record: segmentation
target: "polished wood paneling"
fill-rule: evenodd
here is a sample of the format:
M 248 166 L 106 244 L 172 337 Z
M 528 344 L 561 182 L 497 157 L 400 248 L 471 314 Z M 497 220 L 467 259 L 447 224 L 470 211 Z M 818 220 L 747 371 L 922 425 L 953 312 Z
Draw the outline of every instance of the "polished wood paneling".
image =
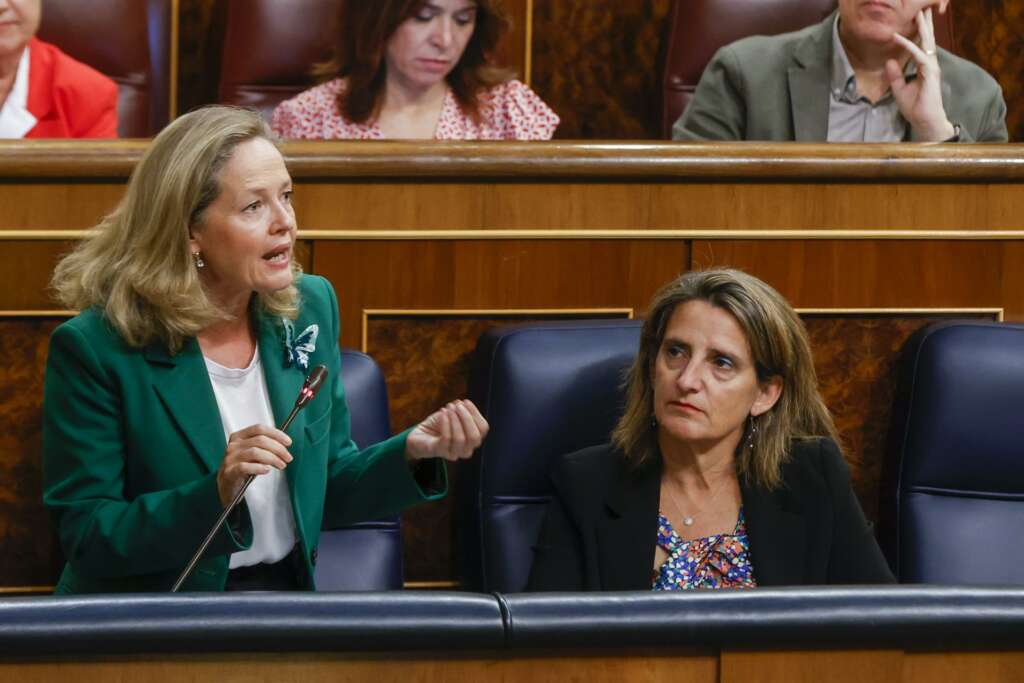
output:
M 15 230 L 54 231 L 74 230 L 81 231 L 91 228 L 105 215 L 114 209 L 124 192 L 124 186 L 119 183 L 40 183 L 0 182 L 0 205 L 3 209 L 0 219 L 0 239 L 5 231 Z
M 326 182 L 359 181 L 393 185 L 418 179 L 425 186 L 446 180 L 474 185 L 490 181 L 513 185 L 522 182 L 642 182 L 649 185 L 732 181 L 738 183 L 788 181 L 830 186 L 864 180 L 879 188 L 906 181 L 957 186 L 985 182 L 1003 185 L 1024 180 L 1020 148 L 1014 145 L 803 144 L 789 143 L 716 143 L 564 142 L 394 141 L 294 141 L 280 146 L 296 180 Z M 115 181 L 126 179 L 148 146 L 147 141 L 31 140 L 0 140 L 0 178 L 17 182 L 25 179 Z M 909 185 L 882 195 L 886 201 L 898 201 L 909 191 Z
M 40 660 L 6 658 L 0 665 L 0 678 L 27 683 L 40 683 L 72 677 L 78 683 L 102 683 L 139 680 L 173 683 L 184 680 L 199 681 L 300 683 L 372 681 L 376 683 L 466 683 L 491 680 L 498 683 L 586 681 L 590 683 L 705 683 L 810 682 L 934 683 L 938 681 L 969 681 L 983 683 L 1017 683 L 1024 668 L 1024 656 L 1019 652 L 959 652 L 925 653 L 892 650 L 838 648 L 813 650 L 709 651 L 636 652 L 620 651 L 598 655 L 556 653 L 435 653 L 428 656 L 392 652 L 375 656 L 327 653 L 161 654 L 96 658 L 83 657 Z
M 0 317 L 0 483 L 0 558 L 0 586 L 36 586 L 53 584 L 62 561 L 56 545 L 49 516 L 42 503 L 41 438 L 41 403 L 48 336 L 64 318 L 20 318 Z
M 1024 256 L 1019 242 L 989 241 L 833 241 L 702 241 L 693 242 L 693 267 L 730 266 L 741 268 L 767 281 L 797 308 L 841 307 L 910 308 L 930 307 L 947 308 L 984 307 L 1004 308 L 1006 320 L 1024 320 L 1024 272 L 1016 259 Z
M 1003 683 L 1019 683 L 1024 675 L 1024 653 L 1018 652 L 908 652 L 903 664 L 904 680 L 931 683 L 935 681 L 989 681 Z
M 660 137 L 658 94 L 660 75 L 658 56 L 663 21 L 670 5 L 669 0 L 634 0 L 630 2 L 603 0 L 576 2 L 565 0 L 540 0 L 536 5 L 533 30 L 534 87 L 543 98 L 563 119 L 555 135 L 563 139 L 648 139 Z
M 689 653 L 684 651 L 626 656 L 604 655 L 476 653 L 440 653 L 430 656 L 395 653 L 376 657 L 326 653 L 295 654 L 197 655 L 170 655 L 36 662 L 0 662 L 0 678 L 25 683 L 40 683 L 73 676 L 77 683 L 108 683 L 112 681 L 140 681 L 176 683 L 183 680 L 194 681 L 301 683 L 349 683 L 371 681 L 375 683 L 518 683 L 522 681 L 562 683 L 580 681 L 591 683 L 660 683 L 715 683 L 718 679 L 718 656 L 713 653 Z
M 369 309 L 560 309 L 625 307 L 641 311 L 658 286 L 685 269 L 689 259 L 686 244 L 681 241 L 642 240 L 632 241 L 460 241 L 319 241 L 314 254 L 313 272 L 328 277 L 337 289 L 342 319 L 342 344 L 358 348 L 362 338 L 362 311 Z
M 978 64 L 995 77 L 1002 87 L 1008 107 L 1007 122 L 1011 140 L 1024 142 L 1024 81 L 1020 78 L 1024 70 L 1024 0 L 970 0 L 954 2 L 952 8 L 955 13 L 958 50 L 960 55 Z
M 0 270 L 0 310 L 44 310 L 64 307 L 54 300 L 49 285 L 53 270 L 61 256 L 71 250 L 75 243 L 62 241 L 17 241 L 4 241 L 0 247 L 3 251 L 3 266 Z
M 865 650 L 840 651 L 820 650 L 790 651 L 767 650 L 753 651 L 724 651 L 721 656 L 721 670 L 719 680 L 723 683 L 774 683 L 782 680 L 788 683 L 818 683 L 823 680 L 832 683 L 862 683 L 867 680 L 876 683 L 899 683 L 903 682 L 902 669 L 903 652 L 899 650 Z

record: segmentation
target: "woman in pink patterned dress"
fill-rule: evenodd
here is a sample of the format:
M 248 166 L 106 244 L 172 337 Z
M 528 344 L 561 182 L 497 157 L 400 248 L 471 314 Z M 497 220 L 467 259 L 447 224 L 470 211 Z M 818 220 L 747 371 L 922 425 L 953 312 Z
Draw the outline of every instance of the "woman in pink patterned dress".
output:
M 330 79 L 280 104 L 273 113 L 272 129 L 285 139 L 508 139 L 531 140 L 551 138 L 559 122 L 558 116 L 525 84 L 508 78 L 508 73 L 493 66 L 488 59 L 509 23 L 498 0 L 343 0 L 338 17 L 339 30 L 332 60 L 316 69 L 319 75 Z

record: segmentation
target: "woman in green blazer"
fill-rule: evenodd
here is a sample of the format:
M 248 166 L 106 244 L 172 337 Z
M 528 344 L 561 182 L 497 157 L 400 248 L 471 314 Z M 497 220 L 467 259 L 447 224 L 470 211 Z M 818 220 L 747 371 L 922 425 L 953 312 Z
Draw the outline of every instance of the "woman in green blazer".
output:
M 257 479 L 181 590 L 188 591 L 257 588 L 310 589 L 321 522 L 337 525 L 393 514 L 413 504 L 442 496 L 447 488 L 442 460 L 468 457 L 486 434 L 487 424 L 468 400 L 451 403 L 409 431 L 360 451 L 350 439 L 349 418 L 339 374 L 337 300 L 326 279 L 300 273 L 291 256 L 296 234 L 291 179 L 262 119 L 255 112 L 214 106 L 178 118 L 156 138 L 133 174 L 121 205 L 55 270 L 54 287 L 64 303 L 83 312 L 57 329 L 51 338 L 44 392 L 44 502 L 55 515 L 67 563 L 56 589 L 58 593 L 168 590 L 222 510 L 251 474 Z M 274 427 L 286 418 L 310 367 L 326 365 L 329 382 L 283 433 Z

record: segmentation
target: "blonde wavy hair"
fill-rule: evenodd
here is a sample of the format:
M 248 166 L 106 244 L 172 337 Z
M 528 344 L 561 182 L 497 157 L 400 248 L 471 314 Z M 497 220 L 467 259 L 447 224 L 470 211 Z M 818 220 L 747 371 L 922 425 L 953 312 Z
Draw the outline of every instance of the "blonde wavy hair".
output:
M 654 425 L 653 384 L 654 365 L 670 318 L 679 305 L 692 300 L 702 300 L 731 314 L 739 324 L 750 346 L 759 383 L 777 376 L 782 380 L 782 393 L 774 406 L 756 419 L 758 426 L 752 438 L 753 448 L 745 447 L 750 436 L 749 423 L 737 450 L 737 473 L 748 482 L 771 490 L 781 484 L 781 469 L 788 456 L 792 440 L 826 436 L 839 441 L 833 420 L 820 394 L 806 329 L 795 311 L 777 291 L 756 277 L 732 268 L 687 272 L 662 288 L 654 297 L 642 328 L 639 351 L 626 377 L 626 404 L 624 413 L 611 435 L 613 443 L 636 465 L 649 461 L 658 455 L 657 429 Z
M 219 174 L 240 143 L 259 138 L 274 142 L 273 135 L 259 113 L 235 107 L 209 106 L 177 118 L 154 139 L 132 174 L 124 196 L 113 212 L 101 220 L 89 236 L 57 264 L 51 283 L 57 298 L 70 309 L 99 308 L 124 341 L 135 348 L 161 342 L 173 354 L 208 325 L 231 317 L 211 300 L 200 279 L 189 248 L 190 231 L 201 226 L 206 208 L 220 195 Z M 256 304 L 265 314 L 295 318 L 299 295 L 294 283 L 283 290 L 256 294 Z M 296 277 L 301 273 L 297 264 L 292 266 Z

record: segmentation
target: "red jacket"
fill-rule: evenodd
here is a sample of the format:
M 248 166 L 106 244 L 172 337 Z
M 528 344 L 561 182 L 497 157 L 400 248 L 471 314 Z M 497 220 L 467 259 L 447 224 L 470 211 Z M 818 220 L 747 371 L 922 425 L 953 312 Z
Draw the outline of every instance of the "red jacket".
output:
M 36 125 L 26 134 L 25 138 L 116 138 L 118 89 L 113 81 L 90 67 L 70 57 L 54 46 L 34 38 L 30 40 L 28 109 L 37 119 Z

